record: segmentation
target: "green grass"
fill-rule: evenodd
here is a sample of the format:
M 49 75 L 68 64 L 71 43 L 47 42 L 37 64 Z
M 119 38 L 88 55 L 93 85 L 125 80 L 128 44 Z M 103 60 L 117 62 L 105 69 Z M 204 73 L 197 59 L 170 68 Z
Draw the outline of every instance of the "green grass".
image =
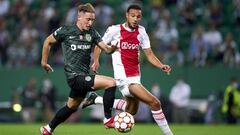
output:
M 231 125 L 170 125 L 175 135 L 239 135 L 240 127 L 239 125 L 235 125 L 229 126 Z M 105 129 L 101 123 L 97 124 L 65 124 L 61 125 L 55 130 L 54 135 L 119 135 L 123 133 L 118 133 L 117 131 L 110 129 L 109 130 Z M 0 134 L 3 135 L 39 135 L 39 130 L 40 124 L 0 124 Z M 162 133 L 156 124 L 139 124 L 137 123 L 132 131 L 128 133 L 124 134 L 125 135 L 162 135 Z

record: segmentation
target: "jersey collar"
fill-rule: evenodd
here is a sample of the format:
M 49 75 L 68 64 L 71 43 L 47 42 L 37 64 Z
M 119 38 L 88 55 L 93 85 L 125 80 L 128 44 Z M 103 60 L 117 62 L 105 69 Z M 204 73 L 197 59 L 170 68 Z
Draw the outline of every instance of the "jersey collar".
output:
M 134 28 L 133 30 L 128 27 L 126 27 L 126 23 L 123 23 L 122 25 L 124 29 L 130 32 L 134 32 L 135 30 Z

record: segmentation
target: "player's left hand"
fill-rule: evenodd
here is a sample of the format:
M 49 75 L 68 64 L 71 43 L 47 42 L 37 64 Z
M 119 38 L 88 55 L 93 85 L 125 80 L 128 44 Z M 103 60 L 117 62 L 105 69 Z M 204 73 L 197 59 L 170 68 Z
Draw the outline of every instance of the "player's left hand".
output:
M 170 74 L 171 70 L 171 67 L 168 65 L 163 65 L 162 68 L 162 70 L 168 74 Z

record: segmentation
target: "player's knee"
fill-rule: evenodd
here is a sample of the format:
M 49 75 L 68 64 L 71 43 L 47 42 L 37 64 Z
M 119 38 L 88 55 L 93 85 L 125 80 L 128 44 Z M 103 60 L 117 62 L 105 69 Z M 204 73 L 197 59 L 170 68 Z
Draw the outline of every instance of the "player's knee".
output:
M 107 84 L 107 88 L 115 87 L 116 85 L 116 81 L 114 79 L 110 79 L 112 80 L 109 80 Z
M 71 101 L 72 102 L 67 102 L 67 104 L 68 108 L 73 109 L 78 109 L 78 108 L 80 104 L 79 102 L 75 102 Z
M 161 105 L 160 101 L 157 99 L 153 99 L 150 105 L 152 109 L 155 109 L 153 110 L 158 109 L 156 110 L 160 109 Z

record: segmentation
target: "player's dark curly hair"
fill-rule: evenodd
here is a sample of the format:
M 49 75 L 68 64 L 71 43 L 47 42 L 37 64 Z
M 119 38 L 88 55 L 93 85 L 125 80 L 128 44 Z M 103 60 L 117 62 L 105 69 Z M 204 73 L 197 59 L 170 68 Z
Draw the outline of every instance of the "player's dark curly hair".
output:
M 129 5 L 129 7 L 127 8 L 127 12 L 129 12 L 130 9 L 142 10 L 141 6 L 137 4 L 133 4 Z

